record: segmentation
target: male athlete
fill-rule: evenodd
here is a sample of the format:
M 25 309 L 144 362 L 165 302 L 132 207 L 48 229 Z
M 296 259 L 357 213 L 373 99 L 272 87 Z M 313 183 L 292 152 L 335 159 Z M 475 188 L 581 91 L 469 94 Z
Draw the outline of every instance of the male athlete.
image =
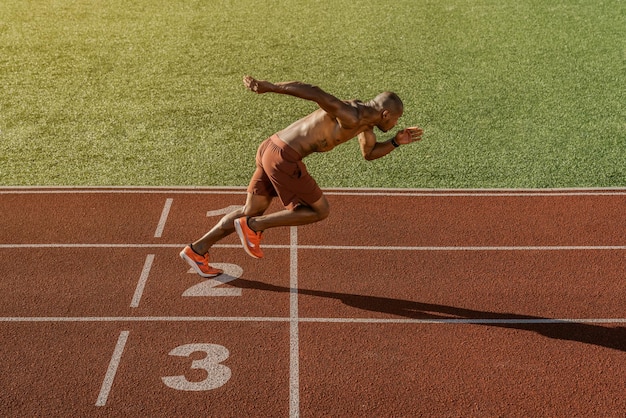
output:
M 253 257 L 262 259 L 263 253 L 260 244 L 263 231 L 274 227 L 302 225 L 321 221 L 329 215 L 329 203 L 314 179 L 308 173 L 302 159 L 312 153 L 330 151 L 336 146 L 358 136 L 361 151 L 365 160 L 373 160 L 385 156 L 400 145 L 412 143 L 421 139 L 423 132 L 422 128 L 412 127 L 399 131 L 392 139 L 378 143 L 374 131 L 375 126 L 385 133 L 393 128 L 403 113 L 403 103 L 395 93 L 385 91 L 366 103 L 358 100 L 342 101 L 316 86 L 297 82 L 272 83 L 245 76 L 243 82 L 250 91 L 261 94 L 270 92 L 289 95 L 318 103 L 318 109 L 268 138 L 259 146 L 256 156 L 256 169 L 248 186 L 245 206 L 226 215 L 205 235 L 182 250 L 180 255 L 201 277 L 211 277 L 221 274 L 222 270 L 209 266 L 209 250 L 218 241 L 236 231 L 246 252 Z M 263 215 L 276 195 L 280 198 L 285 209 L 281 211 Z

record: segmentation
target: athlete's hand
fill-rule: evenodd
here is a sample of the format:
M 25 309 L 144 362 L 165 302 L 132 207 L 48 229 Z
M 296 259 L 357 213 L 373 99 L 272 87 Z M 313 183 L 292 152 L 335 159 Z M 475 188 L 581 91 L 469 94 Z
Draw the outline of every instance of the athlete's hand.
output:
M 270 91 L 273 84 L 267 81 L 260 80 L 256 80 L 256 79 L 250 76 L 244 76 L 243 81 L 244 85 L 251 91 L 260 94 L 265 93 Z
M 423 129 L 419 127 L 410 127 L 398 132 L 395 137 L 395 142 L 401 145 L 406 144 L 421 140 L 423 133 Z

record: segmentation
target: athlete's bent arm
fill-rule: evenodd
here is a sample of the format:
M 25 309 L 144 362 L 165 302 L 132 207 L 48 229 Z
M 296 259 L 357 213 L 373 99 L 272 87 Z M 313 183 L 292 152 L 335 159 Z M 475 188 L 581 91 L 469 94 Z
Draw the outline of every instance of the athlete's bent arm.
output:
M 374 160 L 382 157 L 388 154 L 398 146 L 400 145 L 412 143 L 421 139 L 423 131 L 420 127 L 411 127 L 398 132 L 393 139 L 383 142 L 377 142 L 374 132 L 370 130 L 359 134 L 358 139 L 363 157 L 367 160 Z
M 376 137 L 373 131 L 369 130 L 359 134 L 358 137 L 359 142 L 361 151 L 364 158 L 369 161 L 377 159 L 382 157 L 388 154 L 395 148 L 391 142 L 391 140 L 384 142 L 377 142 Z
M 284 94 L 315 102 L 325 111 L 337 119 L 343 128 L 350 128 L 358 124 L 359 118 L 356 108 L 328 93 L 316 86 L 296 81 L 273 83 L 263 80 L 257 80 L 250 76 L 245 76 L 243 81 L 247 88 L 252 91 L 260 94 L 270 92 L 280 94 Z

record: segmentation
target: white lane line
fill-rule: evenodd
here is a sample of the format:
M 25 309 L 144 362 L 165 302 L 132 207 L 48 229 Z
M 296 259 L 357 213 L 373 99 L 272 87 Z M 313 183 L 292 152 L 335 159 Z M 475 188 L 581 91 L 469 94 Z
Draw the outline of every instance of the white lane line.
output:
M 297 227 L 293 225 L 290 229 L 290 326 L 290 415 L 291 418 L 299 417 L 299 327 L 298 304 L 298 244 Z
M 519 324 L 626 324 L 626 318 L 531 318 L 527 319 L 523 318 L 518 319 L 472 318 L 419 319 L 405 318 L 347 318 L 299 317 L 297 323 L 348 323 L 371 324 L 474 324 L 480 325 Z M 57 322 L 62 323 L 67 322 L 106 323 L 143 322 L 147 323 L 154 322 L 247 322 L 251 323 L 268 322 L 280 323 L 295 322 L 289 317 L 197 317 L 193 316 L 185 317 L 131 316 L 133 317 L 0 317 L 0 323 L 40 323 Z
M 104 406 L 106 403 L 113 384 L 114 379 L 120 362 L 125 345 L 129 335 L 129 331 L 122 331 L 120 334 L 111 359 L 97 400 L 95 406 Z
M 382 251 L 386 250 L 395 251 L 575 251 L 598 250 L 626 250 L 626 246 L 351 246 L 329 245 L 300 245 L 299 249 L 332 250 L 346 250 L 355 251 L 367 250 Z
M 473 251 L 594 251 L 601 251 L 626 250 L 626 245 L 570 246 L 458 246 L 361 246 L 339 245 L 298 245 L 299 250 L 333 250 L 360 251 L 364 250 L 379 251 Z M 66 248 L 120 248 L 124 249 L 135 248 L 179 248 L 189 244 L 181 243 L 155 244 L 149 243 L 99 243 L 86 244 L 76 243 L 32 243 L 28 244 L 0 244 L 0 249 L 22 249 L 29 248 L 38 249 L 57 248 L 61 249 Z M 291 245 L 269 244 L 264 244 L 264 248 L 281 249 L 290 249 Z M 241 248 L 241 244 L 216 244 L 215 248 Z
M 291 318 L 285 317 L 194 317 L 176 316 L 172 317 L 164 316 L 129 316 L 125 317 L 0 317 L 0 322 L 29 323 L 56 322 L 93 322 L 97 323 L 102 322 L 189 322 L 289 322 Z
M 447 198 L 454 197 L 539 197 L 598 196 L 624 196 L 626 192 L 619 189 L 612 189 L 604 191 L 598 190 L 569 190 L 565 189 L 552 191 L 548 189 L 544 191 L 539 189 L 535 190 L 531 189 L 527 190 L 504 189 L 465 191 L 461 189 L 457 191 L 453 190 L 416 191 L 405 191 L 399 190 L 393 191 L 360 191 L 357 189 L 353 192 L 341 190 L 336 192 L 330 191 L 324 191 L 325 195 L 379 197 L 443 197 Z
M 138 307 L 152 266 L 155 256 L 154 254 L 148 254 L 147 256 L 139 279 L 130 305 L 131 308 L 135 308 Z
M 474 188 L 460 189 L 451 189 L 443 188 L 439 189 L 401 188 L 324 188 L 324 193 L 328 195 L 383 196 L 430 196 L 439 197 L 462 196 L 476 197 L 509 196 L 579 196 L 583 195 L 596 196 L 603 196 L 626 195 L 626 187 L 594 187 L 582 188 L 492 188 L 478 189 Z M 246 195 L 246 187 L 228 186 L 190 187 L 170 187 L 164 188 L 160 186 L 130 188 L 126 186 L 105 186 L 101 187 L 65 186 L 2 186 L 0 190 L 0 195 L 5 194 L 188 194 L 192 195 L 211 194 Z
M 561 319 L 537 318 L 520 319 L 476 318 L 449 318 L 439 319 L 381 318 L 300 318 L 298 322 L 313 323 L 348 323 L 371 324 L 450 324 L 473 325 L 529 325 L 552 324 L 619 324 L 626 323 L 626 318 L 575 318 L 569 319 L 565 318 Z
M 140 248 L 179 248 L 189 244 L 179 243 L 160 244 L 156 243 L 95 243 L 91 244 L 71 243 L 52 243 L 48 244 L 36 243 L 30 244 L 0 244 L 0 249 L 22 249 L 26 248 L 41 249 L 51 248 L 54 249 L 79 248 L 92 248 L 96 249 L 101 248 L 110 248 L 114 249 L 119 248 L 123 249 Z M 241 244 L 219 244 L 214 247 L 227 248 L 241 248 Z M 288 249 L 290 245 L 264 245 L 264 248 Z
M 70 188 L 62 189 L 48 189 L 36 190 L 16 188 L 17 189 L 8 189 L 3 186 L 0 190 L 0 195 L 11 194 L 26 195 L 31 194 L 35 195 L 40 194 L 127 194 L 131 195 L 142 194 L 150 195 L 163 194 L 173 194 L 196 195 L 212 194 L 219 195 L 247 195 L 245 187 L 240 190 L 227 187 L 223 189 L 215 187 L 215 190 L 209 189 L 200 189 L 196 190 L 190 189 L 124 189 L 117 189 L 113 188 L 109 189 L 99 189 L 95 188 L 83 189 L 74 189 Z
M 0 244 L 0 249 L 18 249 L 31 248 L 35 249 L 56 248 L 60 249 L 69 248 L 92 248 L 96 249 L 101 248 L 119 248 L 123 249 L 138 248 L 174 248 L 183 247 L 189 244 L 158 244 L 124 243 L 126 244 L 118 243 L 85 244 L 75 243 L 59 243 L 45 244 L 36 243 L 32 244 Z M 241 248 L 241 244 L 237 245 L 227 245 L 229 246 L 221 245 L 221 247 L 227 248 Z M 283 245 L 282 248 L 288 248 L 288 245 Z M 265 245 L 263 246 L 266 247 L 271 248 L 271 246 Z
M 156 238 L 160 238 L 162 235 L 173 201 L 174 200 L 171 198 L 167 198 L 164 205 L 159 222 L 158 223 L 154 236 Z

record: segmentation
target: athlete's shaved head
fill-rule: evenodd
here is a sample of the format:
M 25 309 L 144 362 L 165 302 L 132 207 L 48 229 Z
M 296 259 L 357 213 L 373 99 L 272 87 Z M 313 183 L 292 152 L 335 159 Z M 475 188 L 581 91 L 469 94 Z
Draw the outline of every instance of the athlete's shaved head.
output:
M 392 113 L 396 115 L 401 115 L 403 112 L 403 104 L 399 96 L 392 92 L 383 92 L 376 96 L 372 101 L 378 108 L 388 110 Z

